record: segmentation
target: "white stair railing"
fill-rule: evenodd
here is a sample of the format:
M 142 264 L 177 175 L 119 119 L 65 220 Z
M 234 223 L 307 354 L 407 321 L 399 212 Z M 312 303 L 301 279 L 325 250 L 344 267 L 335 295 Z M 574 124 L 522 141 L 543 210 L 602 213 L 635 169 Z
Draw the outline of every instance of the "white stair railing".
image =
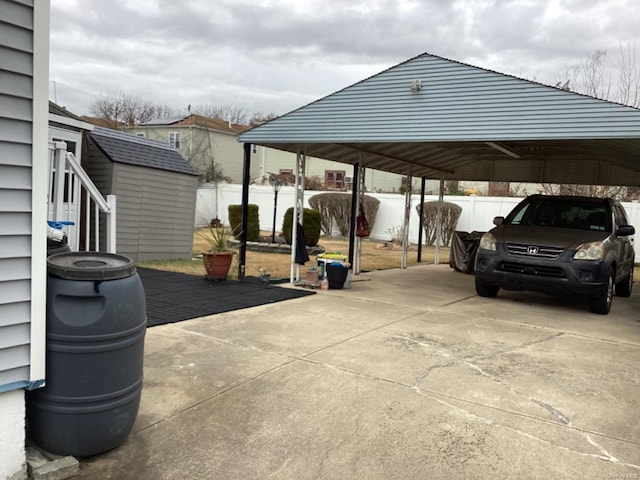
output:
M 79 250 L 79 239 L 80 225 L 84 225 L 85 235 L 85 251 L 100 251 L 100 234 L 101 214 L 103 215 L 106 233 L 105 238 L 105 250 L 109 253 L 116 253 L 116 195 L 103 196 L 72 153 L 66 151 L 66 142 L 50 142 L 50 148 L 51 158 L 49 184 L 50 200 L 50 220 L 61 222 L 66 221 L 74 223 L 73 236 L 69 242 L 72 250 Z M 84 193 L 84 203 L 85 213 L 84 220 L 80 218 L 81 193 Z M 93 248 L 90 247 L 93 240 Z

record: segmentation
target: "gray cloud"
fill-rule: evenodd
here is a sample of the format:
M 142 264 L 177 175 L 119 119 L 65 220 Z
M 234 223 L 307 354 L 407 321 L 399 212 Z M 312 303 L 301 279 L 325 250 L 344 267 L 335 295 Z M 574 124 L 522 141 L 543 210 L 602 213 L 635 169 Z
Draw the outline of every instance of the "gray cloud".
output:
M 635 0 L 396 0 L 341 1 L 248 0 L 152 0 L 140 3 L 123 0 L 57 0 L 51 4 L 51 79 L 57 82 L 58 102 L 81 114 L 87 113 L 89 100 L 100 93 L 119 89 L 176 108 L 207 103 L 240 105 L 250 111 L 284 113 L 419 54 L 427 52 L 486 68 L 551 83 L 567 65 L 579 63 L 597 48 L 617 53 L 620 43 L 635 42 L 638 36 L 634 22 L 640 12 L 640 3 Z

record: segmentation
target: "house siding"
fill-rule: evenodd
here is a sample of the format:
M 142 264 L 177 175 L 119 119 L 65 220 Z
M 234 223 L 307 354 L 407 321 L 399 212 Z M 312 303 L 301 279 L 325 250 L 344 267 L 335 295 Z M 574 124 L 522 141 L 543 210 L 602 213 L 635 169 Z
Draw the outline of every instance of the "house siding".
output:
M 227 134 L 215 134 L 211 132 L 208 134 L 213 137 L 214 147 L 216 162 L 222 166 L 223 174 L 238 183 L 242 183 L 244 165 L 243 162 L 243 146 L 237 140 L 235 136 Z M 259 175 L 259 166 L 255 154 L 252 154 L 250 173 L 251 180 L 255 180 Z
M 0 0 L 0 432 L 0 478 L 27 478 L 25 451 L 25 388 L 34 388 L 42 384 L 45 373 L 46 233 L 47 149 L 47 99 L 49 60 L 49 0 Z
M 31 260 L 32 152 L 33 130 L 32 126 L 33 90 L 33 8 L 26 3 L 0 0 L 2 19 L 0 23 L 0 147 L 0 254 L 0 389 L 8 389 L 12 385 L 21 385 L 30 380 L 31 298 Z
M 223 175 L 231 179 L 231 183 L 241 183 L 243 176 L 243 145 L 237 141 L 236 135 L 229 133 L 211 130 L 198 126 L 184 126 L 180 127 L 172 125 L 166 126 L 146 126 L 135 128 L 132 133 L 143 133 L 146 138 L 162 141 L 168 143 L 170 132 L 180 132 L 180 147 L 178 151 L 191 165 L 201 173 L 205 173 L 209 167 L 212 157 L 217 165 L 221 167 Z M 258 179 L 261 175 L 259 160 L 259 153 L 253 154 L 250 173 L 251 180 Z

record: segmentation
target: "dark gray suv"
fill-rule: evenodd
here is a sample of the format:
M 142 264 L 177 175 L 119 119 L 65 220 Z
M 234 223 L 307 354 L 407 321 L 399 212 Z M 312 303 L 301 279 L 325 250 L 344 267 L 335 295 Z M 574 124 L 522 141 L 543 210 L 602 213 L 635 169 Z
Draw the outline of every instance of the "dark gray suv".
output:
M 505 217 L 494 217 L 495 227 L 481 237 L 475 261 L 475 284 L 477 294 L 484 297 L 495 297 L 500 289 L 537 291 L 557 295 L 578 295 L 587 298 L 592 313 L 609 314 L 613 295 L 627 297 L 631 295 L 635 254 L 633 244 L 634 227 L 629 224 L 625 211 L 620 203 L 610 198 L 604 199 L 589 197 L 533 195 L 526 198 Z

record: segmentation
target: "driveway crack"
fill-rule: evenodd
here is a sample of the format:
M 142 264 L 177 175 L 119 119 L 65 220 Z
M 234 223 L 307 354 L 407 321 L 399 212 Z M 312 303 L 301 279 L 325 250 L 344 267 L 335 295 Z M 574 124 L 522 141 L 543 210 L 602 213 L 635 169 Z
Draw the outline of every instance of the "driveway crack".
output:
M 640 465 L 621 462 L 601 445 L 588 433 L 573 426 L 569 417 L 547 403 L 529 396 L 506 383 L 501 379 L 486 372 L 480 367 L 467 360 L 461 359 L 442 349 L 437 348 L 430 344 L 411 337 L 401 336 L 394 336 L 393 338 L 410 342 L 430 350 L 447 359 L 447 363 L 435 365 L 426 369 L 417 379 L 412 388 L 417 394 L 427 397 L 437 402 L 493 425 L 499 425 L 492 420 L 477 415 L 465 409 L 453 405 L 426 393 L 420 387 L 420 383 L 433 369 L 453 366 L 457 363 L 464 365 L 484 377 L 499 384 L 511 392 L 537 405 L 547 411 L 558 422 L 571 428 L 582 436 L 590 445 L 598 450 L 599 454 L 593 454 L 582 452 L 574 452 L 583 455 L 597 458 L 640 471 Z M 563 331 L 539 340 L 527 342 L 507 351 L 509 351 L 548 341 L 563 335 Z M 507 428 L 517 433 L 546 443 L 550 442 L 523 431 L 502 425 L 503 428 Z M 565 450 L 575 451 L 567 447 L 560 445 L 554 445 Z
M 439 364 L 433 365 L 424 370 L 416 379 L 414 386 L 415 388 L 419 388 L 419 387 L 422 382 L 433 370 L 438 369 L 450 367 L 454 365 L 454 361 L 452 360 L 448 362 L 443 364 Z

